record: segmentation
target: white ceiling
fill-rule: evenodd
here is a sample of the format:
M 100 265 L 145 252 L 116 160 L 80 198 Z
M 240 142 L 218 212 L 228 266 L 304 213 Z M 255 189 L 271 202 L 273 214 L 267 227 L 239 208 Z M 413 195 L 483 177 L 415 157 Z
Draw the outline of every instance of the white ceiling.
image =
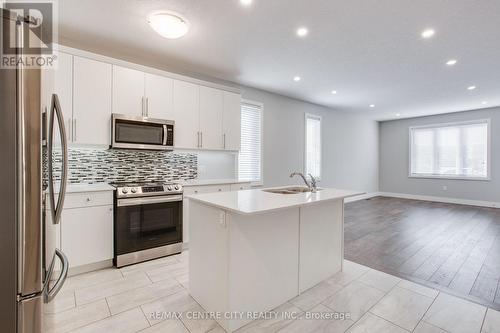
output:
M 239 0 L 64 0 L 59 2 L 60 42 L 98 52 L 153 64 L 158 67 L 199 74 L 267 90 L 348 112 L 361 112 L 378 120 L 393 119 L 398 112 L 404 117 L 459 111 L 500 105 L 500 0 L 490 0 L 254 0 L 250 7 L 241 6 Z M 191 24 L 190 32 L 180 40 L 170 40 L 160 37 L 147 24 L 146 17 L 155 10 L 173 10 L 187 18 Z M 421 39 L 420 34 L 427 27 L 435 28 L 436 35 L 428 40 Z M 306 26 L 310 31 L 306 38 L 298 38 L 294 31 L 300 26 Z M 449 67 L 444 63 L 453 57 L 458 60 L 457 66 Z M 298 74 L 302 79 L 298 84 L 291 79 Z M 466 90 L 471 84 L 478 87 L 473 91 Z M 338 90 L 338 95 L 332 95 L 331 90 Z M 376 108 L 369 108 L 368 104 L 375 104 Z M 488 101 L 488 105 L 482 105 L 482 101 Z

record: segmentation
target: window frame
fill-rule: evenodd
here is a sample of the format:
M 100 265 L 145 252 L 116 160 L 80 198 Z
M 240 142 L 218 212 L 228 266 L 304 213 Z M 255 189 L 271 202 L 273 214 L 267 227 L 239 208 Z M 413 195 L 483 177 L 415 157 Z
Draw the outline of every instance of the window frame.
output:
M 491 181 L 491 119 L 488 118 L 484 119 L 479 119 L 464 121 L 442 123 L 438 123 L 416 126 L 410 126 L 409 129 L 408 170 L 408 178 L 423 179 L 432 179 L 455 180 L 480 181 Z M 476 124 L 487 124 L 487 173 L 485 177 L 477 177 L 473 176 L 469 177 L 461 175 L 457 176 L 449 175 L 438 175 L 416 174 L 412 174 L 412 162 L 413 150 L 412 131 L 416 129 L 430 129 L 448 127 L 468 125 L 473 125 Z
M 323 139 L 322 135 L 323 133 L 323 127 L 322 116 L 321 116 L 314 114 L 309 113 L 305 113 L 304 116 L 304 147 L 303 172 L 306 177 L 308 177 L 307 170 L 307 121 L 308 119 L 312 119 L 319 120 L 320 124 L 320 156 L 319 160 L 320 168 L 320 173 L 319 177 L 315 177 L 316 181 L 321 181 L 322 177 L 323 171 L 322 163 L 323 159 L 322 157 L 323 153 L 322 149 L 323 147 L 322 143 Z
M 260 128 L 261 132 L 260 139 L 260 179 L 257 181 L 250 181 L 251 187 L 256 187 L 263 186 L 264 172 L 263 166 L 264 166 L 263 159 L 264 161 L 264 104 L 261 102 L 245 99 L 242 98 L 240 102 L 240 116 L 241 114 L 241 108 L 242 104 L 246 104 L 253 105 L 259 107 L 261 111 Z M 241 181 L 239 177 L 239 166 L 240 152 L 238 152 L 235 167 L 238 180 Z M 240 136 L 241 139 L 241 133 Z M 240 149 L 241 152 L 241 146 Z

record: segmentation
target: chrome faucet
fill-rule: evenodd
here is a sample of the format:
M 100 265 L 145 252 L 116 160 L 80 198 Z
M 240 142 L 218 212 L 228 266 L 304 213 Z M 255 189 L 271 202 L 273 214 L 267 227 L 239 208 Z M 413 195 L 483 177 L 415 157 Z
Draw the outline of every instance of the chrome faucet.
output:
M 294 177 L 295 176 L 300 176 L 303 180 L 306 185 L 310 191 L 310 192 L 315 193 L 317 192 L 317 182 L 316 180 L 310 173 L 308 174 L 311 179 L 310 183 L 303 174 L 304 173 L 294 172 L 290 174 L 290 178 Z

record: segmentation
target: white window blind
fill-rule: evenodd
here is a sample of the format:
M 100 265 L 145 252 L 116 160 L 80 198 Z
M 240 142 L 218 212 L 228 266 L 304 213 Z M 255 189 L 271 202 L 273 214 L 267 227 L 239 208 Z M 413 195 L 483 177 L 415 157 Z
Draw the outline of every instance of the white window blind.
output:
M 262 180 L 261 160 L 262 156 L 262 105 L 254 104 L 245 102 L 241 104 L 241 146 L 239 155 L 238 166 L 239 179 L 242 180 L 256 182 L 261 182 Z
M 489 141 L 489 120 L 480 120 L 472 122 L 438 125 L 410 128 L 410 176 L 424 176 L 450 178 L 476 178 L 480 179 L 489 177 L 488 163 Z
M 313 115 L 307 114 L 306 113 L 305 118 L 306 123 L 305 128 L 305 170 L 306 174 L 312 174 L 316 178 L 321 179 L 321 117 Z

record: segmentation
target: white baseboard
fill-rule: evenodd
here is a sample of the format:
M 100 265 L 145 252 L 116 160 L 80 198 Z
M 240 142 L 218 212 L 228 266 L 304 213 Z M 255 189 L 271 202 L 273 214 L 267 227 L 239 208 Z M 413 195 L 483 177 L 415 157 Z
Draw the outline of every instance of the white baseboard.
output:
M 345 199 L 344 200 L 345 203 L 353 202 L 361 200 L 363 200 L 371 198 L 378 196 L 380 196 L 380 193 L 378 192 L 369 192 L 371 193 L 367 193 L 360 195 L 356 196 L 347 198 Z
M 449 203 L 475 206 L 496 208 L 500 208 L 500 202 L 481 201 L 477 200 L 473 200 L 454 198 L 443 197 L 431 196 L 419 195 L 399 193 L 383 192 L 378 192 L 378 196 L 382 196 L 389 197 L 409 199 L 417 200 L 438 202 L 445 203 Z

